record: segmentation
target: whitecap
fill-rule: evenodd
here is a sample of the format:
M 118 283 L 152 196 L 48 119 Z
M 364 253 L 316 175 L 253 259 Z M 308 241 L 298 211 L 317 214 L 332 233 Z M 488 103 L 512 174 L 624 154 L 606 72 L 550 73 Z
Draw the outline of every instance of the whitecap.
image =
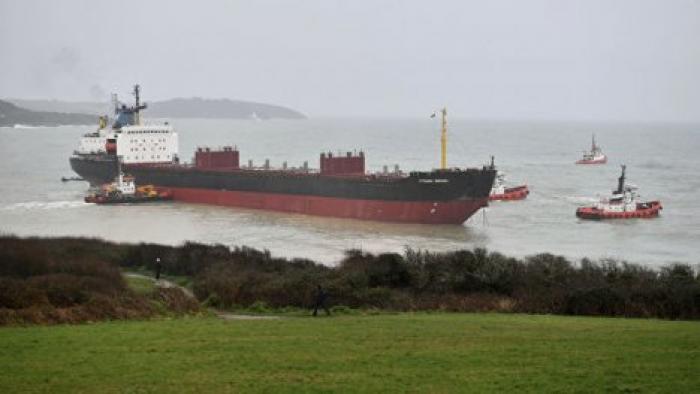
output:
M 67 209 L 83 207 L 88 205 L 90 205 L 82 201 L 76 200 L 72 200 L 68 201 L 32 201 L 15 203 L 0 208 L 0 210 L 8 211 L 21 210 L 42 210 L 63 209 Z

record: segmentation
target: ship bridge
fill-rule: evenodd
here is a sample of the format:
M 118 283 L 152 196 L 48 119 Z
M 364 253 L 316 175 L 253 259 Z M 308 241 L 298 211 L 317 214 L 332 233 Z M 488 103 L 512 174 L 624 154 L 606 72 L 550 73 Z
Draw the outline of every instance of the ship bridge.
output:
M 142 125 L 126 126 L 121 128 L 119 133 L 115 133 L 114 138 L 116 145 L 116 155 L 121 156 L 122 162 L 126 164 L 133 163 L 158 163 L 171 162 L 176 159 L 178 150 L 178 136 L 171 126 L 166 124 L 158 124 L 154 125 Z

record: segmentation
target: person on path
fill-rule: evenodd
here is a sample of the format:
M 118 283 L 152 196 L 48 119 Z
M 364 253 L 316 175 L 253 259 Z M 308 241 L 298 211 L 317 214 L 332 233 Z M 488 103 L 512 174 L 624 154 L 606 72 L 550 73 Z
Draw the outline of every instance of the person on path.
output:
M 158 258 L 160 257 L 156 258 L 155 267 L 155 279 L 158 280 L 160 279 L 161 272 L 162 266 L 160 258 Z
M 329 294 L 323 289 L 321 285 L 317 285 L 313 315 L 316 318 L 319 308 L 323 308 L 323 309 L 329 317 L 330 316 L 330 312 L 326 304 L 327 299 Z

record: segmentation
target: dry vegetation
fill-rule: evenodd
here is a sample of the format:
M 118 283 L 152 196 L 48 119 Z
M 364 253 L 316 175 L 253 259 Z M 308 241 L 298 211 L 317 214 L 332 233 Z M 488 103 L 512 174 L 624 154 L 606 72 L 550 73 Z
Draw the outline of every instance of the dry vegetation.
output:
M 167 310 L 184 313 L 197 307 L 171 294 L 141 295 L 125 286 L 119 269 L 151 269 L 156 257 L 162 258 L 164 274 L 190 278 L 196 297 L 206 305 L 222 308 L 245 308 L 254 305 L 259 309 L 306 308 L 311 305 L 316 285 L 320 284 L 329 290 L 331 305 L 354 308 L 405 311 L 435 310 L 472 312 L 485 311 L 691 319 L 700 319 L 700 272 L 689 265 L 673 264 L 657 269 L 613 260 L 572 262 L 563 257 L 545 254 L 518 259 L 480 249 L 443 253 L 432 253 L 408 250 L 405 254 L 370 254 L 351 250 L 336 267 L 327 267 L 308 260 L 276 258 L 268 253 L 248 248 L 230 249 L 224 246 L 189 243 L 176 247 L 151 244 L 116 244 L 93 239 L 61 238 L 46 239 L 6 237 L 0 238 L 0 322 L 73 322 L 104 319 L 141 318 L 164 312 L 157 305 L 165 305 Z

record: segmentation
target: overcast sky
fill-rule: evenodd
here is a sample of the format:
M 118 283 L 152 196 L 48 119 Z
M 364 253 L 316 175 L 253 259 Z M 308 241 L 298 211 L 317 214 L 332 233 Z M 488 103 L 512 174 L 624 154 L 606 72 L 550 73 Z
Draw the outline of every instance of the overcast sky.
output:
M 107 99 L 109 92 L 127 93 L 135 82 L 142 84 L 145 101 L 190 96 L 252 100 L 289 106 L 312 116 L 421 116 L 440 105 L 447 104 L 453 116 L 478 118 L 700 122 L 700 0 L 574 0 L 336 1 L 148 1 L 0 0 L 0 97 L 69 99 L 74 100 Z

